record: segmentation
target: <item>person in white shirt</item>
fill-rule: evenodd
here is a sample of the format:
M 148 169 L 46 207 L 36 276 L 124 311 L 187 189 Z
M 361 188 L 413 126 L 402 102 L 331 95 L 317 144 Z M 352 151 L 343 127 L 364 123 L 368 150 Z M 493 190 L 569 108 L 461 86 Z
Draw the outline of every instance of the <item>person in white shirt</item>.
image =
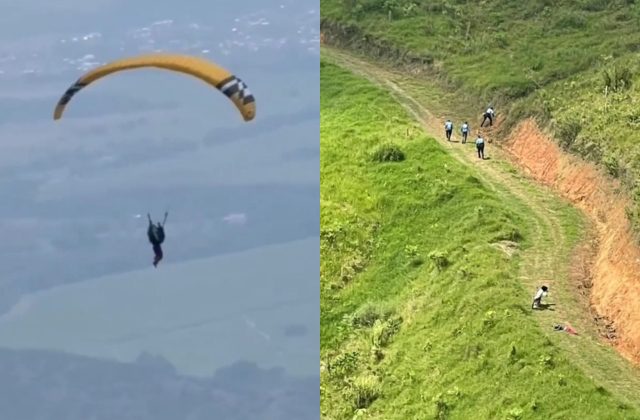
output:
M 475 141 L 476 146 L 478 155 L 479 158 L 484 160 L 484 140 L 480 134 L 479 133 Z
M 467 121 L 466 121 L 462 124 L 461 128 L 462 136 L 462 144 L 465 144 L 466 142 L 469 130 L 469 126 Z
M 542 298 L 547 296 L 548 292 L 548 287 L 544 285 L 538 289 L 533 299 L 532 305 L 532 309 L 537 309 L 540 307 Z
M 445 123 L 445 131 L 446 137 L 448 141 L 451 141 L 451 136 L 453 128 L 453 123 L 449 120 L 448 119 Z
M 495 112 L 492 106 L 489 106 L 488 108 L 483 115 L 483 120 L 481 124 L 481 127 L 483 127 L 487 119 L 489 120 L 489 125 L 492 126 L 493 120 L 493 118 L 495 114 Z

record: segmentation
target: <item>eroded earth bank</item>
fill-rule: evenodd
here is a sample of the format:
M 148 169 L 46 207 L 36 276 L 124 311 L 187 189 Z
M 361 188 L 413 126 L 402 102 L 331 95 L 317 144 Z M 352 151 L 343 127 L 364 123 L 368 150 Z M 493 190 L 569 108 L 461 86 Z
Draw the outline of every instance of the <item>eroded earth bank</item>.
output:
M 595 225 L 597 238 L 594 242 L 593 256 L 587 279 L 583 279 L 583 284 L 590 286 L 590 303 L 598 314 L 612 322 L 608 329 L 616 333 L 611 342 L 624 356 L 636 363 L 640 363 L 640 248 L 635 241 L 625 211 L 629 201 L 620 190 L 620 185 L 591 164 L 563 152 L 551 138 L 541 130 L 532 118 L 519 123 L 502 145 L 516 163 L 533 178 L 557 191 L 586 213 Z

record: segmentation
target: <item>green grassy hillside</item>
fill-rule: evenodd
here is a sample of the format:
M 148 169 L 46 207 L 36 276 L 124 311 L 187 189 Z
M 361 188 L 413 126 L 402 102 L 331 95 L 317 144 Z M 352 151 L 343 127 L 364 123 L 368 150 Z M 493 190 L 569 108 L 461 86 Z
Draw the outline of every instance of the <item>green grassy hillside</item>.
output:
M 420 129 L 388 93 L 324 60 L 321 64 L 321 359 L 321 413 L 327 419 L 373 418 L 378 419 L 516 419 L 539 418 L 572 419 L 640 419 L 636 401 L 629 401 L 592 378 L 557 344 L 564 336 L 544 334 L 529 307 L 530 293 L 520 280 L 522 256 L 533 246 L 532 235 L 537 220 L 524 203 L 497 186 L 488 184 L 482 175 L 457 160 Z M 578 213 L 565 203 L 554 200 L 547 204 L 561 222 L 558 233 L 571 240 L 551 252 L 568 258 L 582 222 Z
M 448 89 L 469 96 L 469 109 L 476 115 L 490 102 L 498 106 L 497 111 L 508 116 L 505 128 L 527 116 L 533 116 L 552 129 L 563 147 L 601 165 L 612 175 L 621 179 L 635 200 L 634 208 L 629 209 L 629 216 L 636 229 L 640 230 L 640 184 L 636 182 L 640 175 L 640 86 L 640 57 L 640 5 L 633 0 L 539 0 L 521 1 L 487 0 L 483 1 L 439 0 L 321 0 L 324 31 L 338 26 L 352 29 L 344 32 L 362 46 L 364 39 L 373 40 L 389 49 L 402 51 L 405 57 L 417 57 L 430 64 L 447 82 Z

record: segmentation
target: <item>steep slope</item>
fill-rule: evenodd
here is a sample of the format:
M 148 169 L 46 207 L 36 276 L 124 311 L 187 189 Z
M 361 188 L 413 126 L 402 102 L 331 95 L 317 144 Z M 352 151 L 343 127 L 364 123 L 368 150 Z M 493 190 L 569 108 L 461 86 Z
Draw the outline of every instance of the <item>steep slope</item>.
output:
M 582 224 L 579 214 L 547 192 L 538 189 L 506 165 L 490 147 L 491 160 L 479 161 L 467 146 L 436 143 L 420 134 L 423 128 L 431 134 L 441 125 L 424 107 L 436 94 L 425 97 L 407 94 L 406 88 L 416 81 L 337 51 L 325 49 L 324 58 L 359 73 L 388 91 L 389 95 L 325 62 L 321 71 L 321 350 L 323 365 L 321 392 L 323 417 L 344 418 L 356 412 L 371 418 L 424 418 L 434 416 L 457 418 L 519 418 L 526 415 L 557 416 L 638 418 L 636 390 L 640 383 L 635 371 L 609 348 L 602 346 L 571 283 L 568 263 Z M 551 280 L 558 304 L 557 310 L 532 314 L 528 308 L 529 294 L 542 281 Z M 379 164 L 371 161 L 370 152 L 391 141 L 405 152 L 405 161 Z M 553 322 L 570 321 L 582 334 L 578 337 L 559 334 L 550 329 Z M 419 122 L 417 126 L 405 117 L 407 110 Z
M 585 318 L 585 328 L 606 338 L 628 359 L 640 363 L 640 249 L 638 245 L 640 150 L 636 105 L 640 97 L 637 50 L 640 43 L 640 7 L 631 1 L 584 0 L 580 1 L 474 2 L 426 0 L 385 2 L 328 0 L 323 2 L 322 41 L 363 53 L 379 61 L 367 69 L 374 74 L 391 62 L 398 72 L 381 76 L 380 81 L 387 86 L 390 79 L 405 93 L 403 101 L 434 111 L 431 126 L 439 134 L 444 117 L 453 117 L 458 126 L 462 118 L 470 118 L 473 130 L 480 121 L 476 119 L 488 101 L 498 106 L 499 124 L 483 133 L 497 144 L 504 144 L 504 156 L 519 166 L 530 176 L 560 193 L 589 216 L 589 239 L 583 242 L 572 265 L 564 268 L 572 274 L 566 299 L 574 295 L 584 309 L 573 316 Z M 503 151 L 496 149 L 493 156 L 501 156 Z M 343 62 L 354 58 L 342 55 Z
M 640 57 L 636 54 L 640 47 L 640 4 L 627 0 L 534 0 L 525 2 L 490 0 L 475 2 L 456 0 L 398 0 L 390 1 L 368 0 L 324 0 L 321 9 L 323 37 L 334 44 L 347 45 L 404 65 L 413 72 L 428 72 L 465 99 L 478 114 L 490 101 L 505 119 L 505 132 L 526 117 L 534 116 L 543 127 L 549 127 L 563 148 L 599 165 L 623 183 L 630 192 L 630 207 L 627 212 L 637 235 L 640 230 L 640 185 L 636 181 L 640 175 L 640 137 L 637 104 L 640 99 Z

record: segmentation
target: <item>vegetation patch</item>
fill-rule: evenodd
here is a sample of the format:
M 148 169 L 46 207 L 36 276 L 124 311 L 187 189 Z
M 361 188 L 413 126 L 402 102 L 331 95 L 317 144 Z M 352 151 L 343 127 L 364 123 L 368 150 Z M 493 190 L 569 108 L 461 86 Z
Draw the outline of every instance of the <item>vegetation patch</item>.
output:
M 321 7 L 324 30 L 332 33 L 361 50 L 394 63 L 403 62 L 405 71 L 435 72 L 447 91 L 464 98 L 468 109 L 478 113 L 491 102 L 507 118 L 500 130 L 504 133 L 524 118 L 535 117 L 543 125 L 548 125 L 561 147 L 599 165 L 612 176 L 620 179 L 635 203 L 627 213 L 640 241 L 640 129 L 640 88 L 640 57 L 640 2 L 627 0 L 532 0 L 524 2 L 508 2 L 493 0 L 466 2 L 451 0 L 323 0 Z M 437 109 L 450 107 L 449 98 L 441 97 Z
M 490 188 L 469 169 L 451 157 L 438 143 L 420 134 L 401 106 L 387 93 L 336 66 L 323 61 L 321 68 L 321 228 L 321 364 L 321 412 L 323 418 L 373 418 L 396 419 L 421 418 L 640 418 L 636 408 L 609 391 L 608 387 L 586 375 L 569 353 L 565 353 L 542 332 L 530 307 L 531 291 L 524 289 L 519 278 L 521 260 L 518 255 L 531 247 L 531 230 L 539 222 L 521 202 L 500 189 Z M 411 141 L 401 142 L 406 159 L 386 165 L 363 157 L 379 146 L 405 138 L 411 132 Z M 341 288 L 332 287 L 343 263 L 357 253 L 367 262 Z M 566 215 L 566 225 L 559 226 L 567 236 L 576 237 L 576 221 Z M 453 10 L 443 2 L 435 2 L 446 16 Z M 505 249 L 518 249 L 510 258 L 505 257 Z M 366 105 L 371 112 L 359 111 Z

